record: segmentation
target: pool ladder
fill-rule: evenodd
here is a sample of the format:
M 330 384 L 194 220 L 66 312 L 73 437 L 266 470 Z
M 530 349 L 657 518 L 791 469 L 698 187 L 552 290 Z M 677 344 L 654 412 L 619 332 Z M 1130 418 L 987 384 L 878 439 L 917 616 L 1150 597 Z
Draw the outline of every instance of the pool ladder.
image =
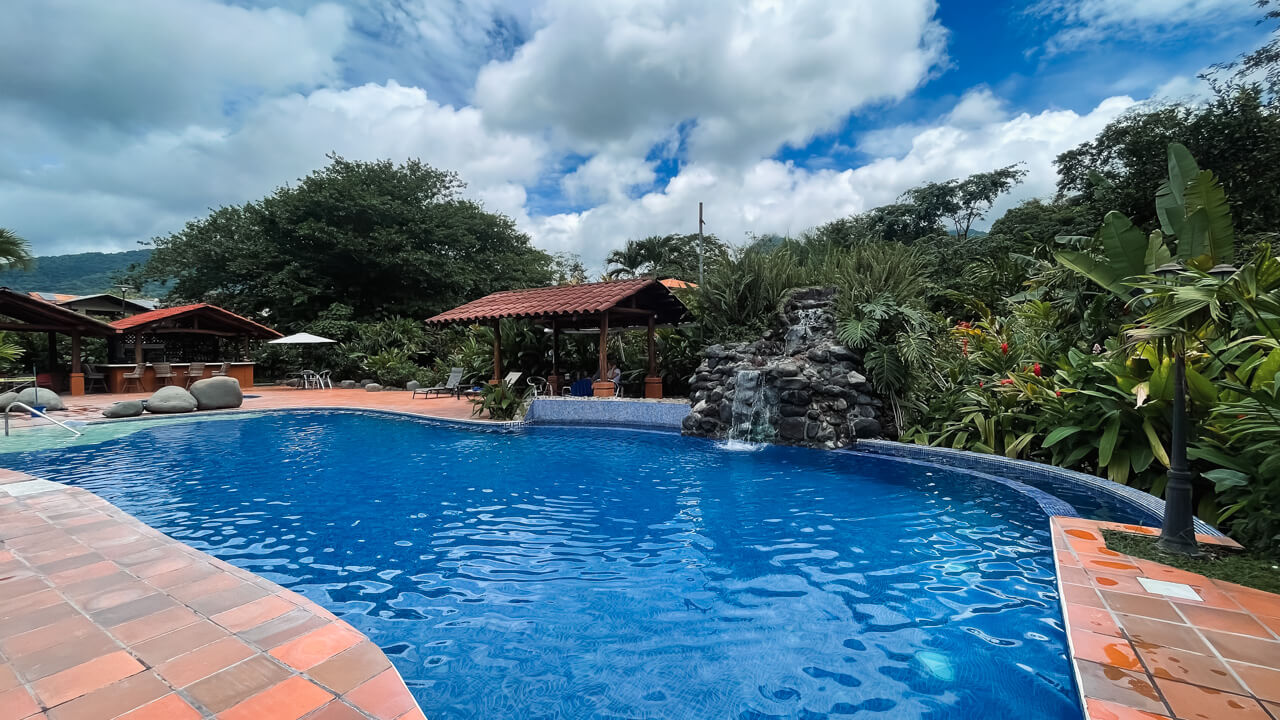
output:
M 32 414 L 46 419 L 58 426 L 72 433 L 77 437 L 83 435 L 80 432 L 38 410 L 20 401 L 14 401 L 5 408 L 4 415 L 4 432 L 5 436 L 9 436 L 9 413 L 12 408 L 16 406 L 26 410 Z

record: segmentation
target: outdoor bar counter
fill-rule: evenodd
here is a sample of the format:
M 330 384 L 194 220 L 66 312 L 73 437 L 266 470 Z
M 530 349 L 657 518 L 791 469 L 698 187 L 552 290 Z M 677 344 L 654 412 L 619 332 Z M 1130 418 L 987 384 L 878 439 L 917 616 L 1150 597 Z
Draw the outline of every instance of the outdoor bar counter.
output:
M 125 383 L 124 375 L 132 372 L 137 365 L 131 364 L 106 364 L 96 366 L 104 371 L 109 392 L 120 393 Z M 253 388 L 255 362 L 232 362 L 228 376 L 237 380 L 243 390 Z M 174 375 L 168 383 L 182 387 L 187 383 L 187 369 L 190 363 L 170 363 Z M 153 364 L 148 362 L 141 383 L 144 391 L 152 392 L 160 386 L 155 378 Z M 222 362 L 207 362 L 202 377 L 211 377 L 211 373 L 221 367 Z M 134 391 L 133 383 L 130 383 L 130 390 Z

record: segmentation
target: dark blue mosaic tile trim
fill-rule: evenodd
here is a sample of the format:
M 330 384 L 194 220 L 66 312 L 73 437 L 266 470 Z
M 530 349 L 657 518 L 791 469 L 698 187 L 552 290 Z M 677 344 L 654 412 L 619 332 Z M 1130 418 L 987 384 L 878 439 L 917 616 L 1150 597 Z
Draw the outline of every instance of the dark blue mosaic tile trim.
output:
M 858 441 L 855 451 L 921 460 L 931 463 L 972 470 L 1010 479 L 1041 489 L 1073 506 L 1081 516 L 1092 519 L 1131 523 L 1159 527 L 1165 506 L 1162 500 L 1140 490 L 1087 474 L 1034 462 L 953 449 L 878 440 Z M 1216 528 L 1196 518 L 1196 531 L 1203 534 L 1222 535 Z
M 585 425 L 611 425 L 641 428 L 661 428 L 679 430 L 684 417 L 689 414 L 689 405 L 681 403 L 601 398 L 552 398 L 540 397 L 533 400 L 526 412 L 525 421 L 534 424 Z

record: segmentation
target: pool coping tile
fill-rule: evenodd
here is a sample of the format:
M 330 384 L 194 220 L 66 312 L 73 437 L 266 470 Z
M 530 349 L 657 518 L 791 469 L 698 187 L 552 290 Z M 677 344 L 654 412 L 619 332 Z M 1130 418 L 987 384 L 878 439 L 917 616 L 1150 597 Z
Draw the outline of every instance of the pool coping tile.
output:
M 1268 711 L 1276 718 L 1280 681 L 1280 623 L 1272 613 L 1280 612 L 1280 596 L 1221 582 L 1144 559 L 1107 556 L 1101 530 L 1110 529 L 1156 535 L 1156 528 L 1054 516 L 1050 524 L 1061 606 L 1075 680 L 1086 720 L 1220 720 L 1269 720 Z M 1184 583 L 1194 588 L 1202 600 L 1177 599 L 1149 592 L 1135 581 L 1140 577 Z M 1200 541 L 1232 546 L 1232 541 L 1198 534 Z
M 6 577 L 0 592 L 0 720 L 90 720 L 107 715 L 134 720 L 171 720 L 261 718 L 422 718 L 422 713 L 397 671 L 380 649 L 359 631 L 309 599 L 163 535 L 90 492 L 6 470 L 0 472 L 0 569 Z

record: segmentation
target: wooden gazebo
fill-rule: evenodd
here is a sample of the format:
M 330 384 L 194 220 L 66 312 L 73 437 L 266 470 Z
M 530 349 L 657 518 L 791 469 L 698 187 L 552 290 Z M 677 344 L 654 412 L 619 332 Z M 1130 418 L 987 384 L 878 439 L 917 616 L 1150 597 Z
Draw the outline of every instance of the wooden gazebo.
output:
M 71 338 L 71 369 L 69 388 L 72 395 L 84 395 L 84 377 L 81 366 L 81 337 L 112 337 L 117 331 L 106 323 L 57 305 L 5 287 L 0 287 L 0 330 L 20 332 L 47 332 L 51 361 L 56 355 L 56 334 L 64 334 Z
M 497 292 L 430 318 L 426 322 L 431 325 L 466 324 L 490 324 L 494 329 L 494 383 L 502 377 L 500 322 L 503 318 L 523 319 L 552 329 L 552 375 L 548 380 L 557 394 L 561 383 L 559 363 L 559 335 L 564 330 L 599 330 L 599 380 L 592 386 L 595 396 L 613 396 L 614 386 L 607 379 L 607 337 L 610 329 L 648 329 L 648 373 L 645 379 L 645 398 L 662 397 L 662 382 L 657 373 L 655 335 L 656 326 L 677 325 L 688 317 L 687 307 L 665 286 L 652 278 L 634 279 Z
M 155 357 L 149 359 L 170 361 L 176 358 L 186 362 L 170 363 L 176 374 L 173 382 L 182 382 L 190 362 L 228 362 L 231 366 L 231 375 L 245 387 L 253 387 L 253 363 L 249 361 L 251 340 L 280 338 L 281 334 L 270 328 L 219 307 L 204 302 L 141 313 L 114 321 L 110 325 L 119 334 L 114 352 L 120 355 L 124 347 L 133 346 L 133 365 L 108 363 L 108 387 L 117 392 L 123 385 L 123 375 L 126 370 L 146 364 L 148 351 Z M 149 390 L 156 386 L 153 369 L 148 366 L 140 383 L 143 388 Z M 234 355 L 241 355 L 242 361 L 233 361 Z M 123 356 L 112 360 L 125 360 Z

